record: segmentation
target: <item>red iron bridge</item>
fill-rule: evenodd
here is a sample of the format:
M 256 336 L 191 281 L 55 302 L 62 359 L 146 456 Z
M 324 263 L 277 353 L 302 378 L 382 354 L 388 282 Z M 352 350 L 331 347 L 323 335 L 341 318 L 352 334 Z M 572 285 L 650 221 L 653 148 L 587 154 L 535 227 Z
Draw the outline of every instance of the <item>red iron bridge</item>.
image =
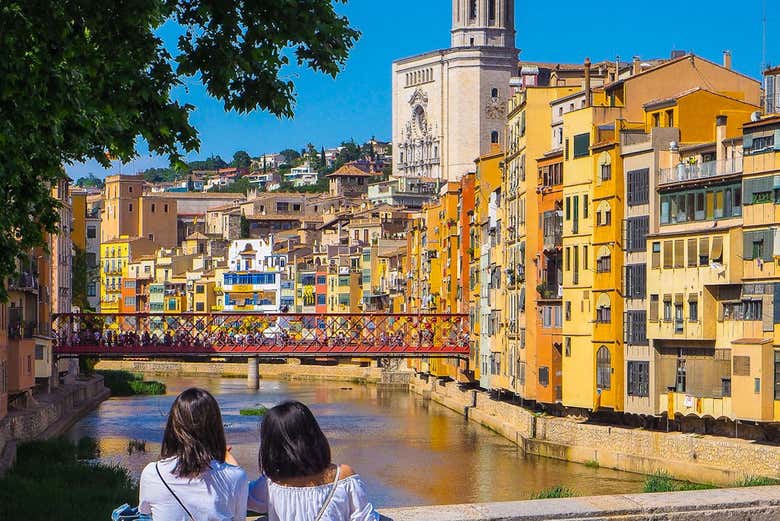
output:
M 308 357 L 360 357 L 377 358 L 446 357 L 467 358 L 469 353 L 468 316 L 463 314 L 283 313 L 192 313 L 170 314 L 134 313 L 79 313 L 56 315 L 53 320 L 55 357 L 91 356 L 102 358 L 167 357 L 263 357 L 267 358 Z

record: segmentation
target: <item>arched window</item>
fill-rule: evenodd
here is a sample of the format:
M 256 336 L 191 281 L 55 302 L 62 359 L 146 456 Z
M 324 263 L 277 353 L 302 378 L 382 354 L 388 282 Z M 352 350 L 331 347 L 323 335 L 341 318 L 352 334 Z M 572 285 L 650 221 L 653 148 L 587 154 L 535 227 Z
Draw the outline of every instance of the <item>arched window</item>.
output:
M 612 370 L 611 365 L 611 355 L 609 349 L 603 345 L 599 347 L 597 354 L 597 388 L 607 390 L 611 388 L 611 374 Z
M 491 143 L 496 144 L 499 142 L 499 135 L 498 131 L 492 131 L 491 134 Z
M 611 159 L 610 155 L 606 152 L 602 152 L 599 157 L 599 175 L 597 180 L 599 183 L 611 180 Z
M 609 203 L 604 200 L 599 205 L 597 211 L 597 226 L 609 226 L 611 223 L 611 207 Z
M 497 88 L 492 88 L 491 93 L 491 97 L 493 98 L 497 98 L 499 94 L 499 92 Z
M 601 246 L 598 253 L 597 262 L 597 272 L 600 273 L 611 272 L 611 252 L 607 246 Z
M 611 302 L 608 293 L 601 293 L 597 301 L 596 312 L 596 322 L 600 324 L 607 324 L 611 322 Z

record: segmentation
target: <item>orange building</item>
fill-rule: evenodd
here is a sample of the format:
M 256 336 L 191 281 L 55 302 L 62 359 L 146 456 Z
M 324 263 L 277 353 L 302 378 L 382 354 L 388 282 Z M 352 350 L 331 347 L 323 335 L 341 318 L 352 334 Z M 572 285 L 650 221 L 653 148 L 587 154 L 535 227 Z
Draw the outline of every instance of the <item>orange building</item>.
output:
M 146 238 L 163 247 L 175 247 L 177 243 L 177 200 L 173 198 L 144 194 L 144 178 L 140 175 L 121 175 L 106 176 L 103 198 L 104 198 L 101 226 L 101 242 L 106 242 L 124 236 Z

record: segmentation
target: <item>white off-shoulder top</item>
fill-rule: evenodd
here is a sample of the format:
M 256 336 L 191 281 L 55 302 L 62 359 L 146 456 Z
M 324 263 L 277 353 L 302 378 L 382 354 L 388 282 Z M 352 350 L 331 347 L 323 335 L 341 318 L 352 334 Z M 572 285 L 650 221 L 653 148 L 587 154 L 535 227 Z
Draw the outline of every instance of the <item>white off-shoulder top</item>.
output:
M 268 521 L 311 521 L 315 519 L 320 509 L 328 498 L 331 488 L 335 487 L 333 495 L 322 516 L 320 521 L 373 521 L 381 519 L 369 501 L 365 489 L 365 485 L 359 475 L 355 474 L 324 485 L 304 487 L 294 487 L 277 484 L 265 476 L 249 483 L 248 502 L 248 509 L 259 514 L 267 513 Z

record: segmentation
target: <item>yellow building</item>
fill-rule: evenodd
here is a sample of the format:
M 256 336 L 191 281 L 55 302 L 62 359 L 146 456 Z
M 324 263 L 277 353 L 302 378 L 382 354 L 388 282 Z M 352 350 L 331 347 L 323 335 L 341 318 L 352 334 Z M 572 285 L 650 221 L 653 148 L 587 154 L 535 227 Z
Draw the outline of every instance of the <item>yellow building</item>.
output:
M 361 281 L 362 277 L 360 270 L 352 269 L 348 266 L 332 266 L 329 270 L 327 276 L 327 313 L 358 313 L 361 311 L 360 306 L 362 291 Z
M 150 240 L 145 238 L 124 236 L 119 238 L 101 243 L 100 290 L 100 308 L 103 313 L 116 313 L 121 311 L 122 305 L 122 290 L 124 279 L 128 274 L 128 264 L 137 256 L 153 254 L 155 250 L 155 244 Z

